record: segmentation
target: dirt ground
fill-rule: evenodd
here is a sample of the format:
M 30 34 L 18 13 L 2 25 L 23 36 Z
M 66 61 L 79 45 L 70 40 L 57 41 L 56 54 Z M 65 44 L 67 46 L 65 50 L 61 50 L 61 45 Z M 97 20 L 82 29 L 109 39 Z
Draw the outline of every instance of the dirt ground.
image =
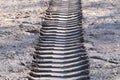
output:
M 32 60 L 32 55 L 34 51 L 34 46 L 36 43 L 38 38 L 38 34 L 41 27 L 41 24 L 42 16 L 44 16 L 44 13 L 47 8 L 49 0 L 0 0 L 0 80 L 27 80 L 27 76 L 29 72 L 30 66 L 30 64 Z M 85 31 L 85 44 L 88 54 L 90 57 L 91 68 L 90 71 L 91 80 L 120 80 L 120 4 L 119 0 L 82 0 L 83 12 L 83 27 Z

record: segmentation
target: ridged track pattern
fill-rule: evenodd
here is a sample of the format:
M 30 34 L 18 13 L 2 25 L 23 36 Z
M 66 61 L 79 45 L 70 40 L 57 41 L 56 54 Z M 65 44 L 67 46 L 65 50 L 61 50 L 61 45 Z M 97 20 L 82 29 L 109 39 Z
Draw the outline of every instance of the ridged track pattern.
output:
M 89 62 L 87 54 L 85 48 L 83 44 L 84 40 L 83 38 L 82 19 L 81 5 L 80 0 L 51 0 L 50 5 L 50 6 L 46 12 L 45 20 L 43 23 L 43 27 L 41 28 L 39 42 L 35 48 L 36 50 L 33 57 L 34 59 L 32 62 L 32 69 L 30 73 L 29 80 L 89 80 Z

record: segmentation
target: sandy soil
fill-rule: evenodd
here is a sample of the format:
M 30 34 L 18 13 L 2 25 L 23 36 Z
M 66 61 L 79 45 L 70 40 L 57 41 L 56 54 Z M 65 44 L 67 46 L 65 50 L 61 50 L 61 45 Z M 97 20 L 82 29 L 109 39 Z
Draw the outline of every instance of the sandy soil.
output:
M 87 50 L 89 54 L 91 63 L 91 80 L 120 80 L 120 5 L 119 0 L 85 0 L 85 1 L 83 0 L 83 9 L 84 19 L 83 27 L 85 28 L 86 34 L 86 44 Z
M 32 55 L 34 51 L 34 45 L 35 45 L 38 38 L 38 34 L 41 27 L 41 22 L 42 18 L 40 17 L 44 16 L 44 13 L 47 8 L 47 6 L 48 0 L 0 0 L 0 52 L 0 80 L 27 80 L 27 76 L 30 68 L 30 63 L 32 60 Z M 84 0 L 82 1 L 83 9 L 83 26 L 85 30 L 85 45 L 87 49 L 87 51 L 90 57 L 91 68 L 91 72 L 90 77 L 91 75 L 91 80 L 120 80 L 120 4 L 119 0 Z

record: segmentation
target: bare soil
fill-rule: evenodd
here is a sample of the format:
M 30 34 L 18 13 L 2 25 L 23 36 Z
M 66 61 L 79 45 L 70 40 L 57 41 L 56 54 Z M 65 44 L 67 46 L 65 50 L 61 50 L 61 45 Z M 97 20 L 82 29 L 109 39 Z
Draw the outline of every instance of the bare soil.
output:
M 29 72 L 30 68 L 30 64 L 32 60 L 32 55 L 34 52 L 34 45 L 36 44 L 41 26 L 41 21 L 46 9 L 47 9 L 48 3 L 49 0 L 0 0 L 0 80 L 27 80 L 27 76 Z M 90 57 L 90 66 L 91 64 L 90 72 L 91 80 L 120 80 L 120 4 L 119 0 L 84 0 L 82 1 L 83 11 L 83 27 L 85 31 L 85 44 L 88 54 Z

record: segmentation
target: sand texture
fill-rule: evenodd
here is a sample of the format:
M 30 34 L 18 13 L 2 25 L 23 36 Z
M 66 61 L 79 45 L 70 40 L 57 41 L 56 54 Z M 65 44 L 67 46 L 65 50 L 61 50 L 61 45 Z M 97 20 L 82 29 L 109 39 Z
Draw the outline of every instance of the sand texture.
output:
M 38 37 L 41 26 L 42 17 L 43 17 L 48 6 L 48 1 L 50 0 L 0 0 L 0 80 L 27 80 L 27 76 L 29 72 L 30 68 L 31 70 L 30 64 L 32 60 L 32 55 L 35 51 L 34 47 L 37 42 Z M 91 69 L 90 67 L 91 74 L 90 72 L 91 80 L 120 80 L 120 1 L 118 0 L 82 0 L 83 12 L 83 26 L 85 34 L 85 45 L 88 53 L 90 57 Z

